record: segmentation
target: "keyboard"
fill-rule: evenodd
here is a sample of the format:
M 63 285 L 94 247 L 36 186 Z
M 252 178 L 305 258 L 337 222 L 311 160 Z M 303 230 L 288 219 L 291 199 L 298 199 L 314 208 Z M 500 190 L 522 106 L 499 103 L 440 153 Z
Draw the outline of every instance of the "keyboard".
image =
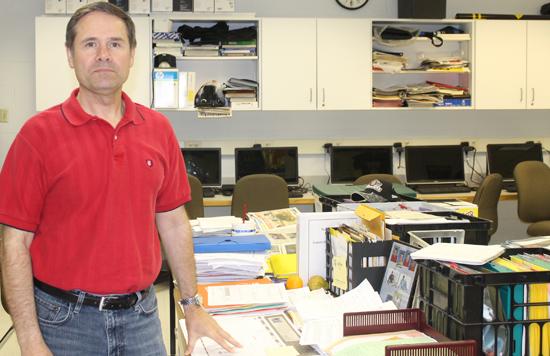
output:
M 502 188 L 508 192 L 515 193 L 517 193 L 517 187 L 514 183 L 513 185 L 506 185 Z
M 415 192 L 422 194 L 434 194 L 455 193 L 466 193 L 471 192 L 471 188 L 466 186 L 444 185 L 422 185 L 414 187 Z
M 297 190 L 291 190 L 287 193 L 289 194 L 289 198 L 300 198 L 304 196 L 304 194 Z
M 214 188 L 204 187 L 203 188 L 203 197 L 206 198 L 211 198 L 215 196 L 216 194 L 216 190 Z

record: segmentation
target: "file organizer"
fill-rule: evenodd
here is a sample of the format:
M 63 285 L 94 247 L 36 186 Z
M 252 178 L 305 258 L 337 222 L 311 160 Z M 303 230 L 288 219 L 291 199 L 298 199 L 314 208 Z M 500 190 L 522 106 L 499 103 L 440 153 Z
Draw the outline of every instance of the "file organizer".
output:
M 373 242 L 355 243 L 347 243 L 347 257 L 346 261 L 347 277 L 347 289 L 344 290 L 334 285 L 334 280 L 332 244 L 330 229 L 326 229 L 326 238 L 326 266 L 327 280 L 329 284 L 329 290 L 335 295 L 340 295 L 356 287 L 366 278 L 374 289 L 379 292 L 382 284 L 392 246 L 394 242 L 393 240 Z M 383 257 L 384 263 L 379 263 Z M 403 244 L 409 246 L 411 245 Z
M 543 283 L 550 283 L 550 271 L 508 272 L 481 272 L 471 269 L 460 271 L 451 265 L 429 260 L 417 260 L 419 271 L 419 294 L 420 308 L 424 311 L 428 324 L 441 333 L 454 340 L 473 339 L 477 341 L 477 354 L 483 354 L 484 328 L 488 326 L 493 330 L 492 336 L 486 336 L 485 340 L 495 354 L 499 351 L 505 349 L 508 355 L 516 356 L 525 355 L 548 355 L 550 351 L 550 318 L 534 319 L 534 313 L 542 308 L 550 308 L 548 293 L 545 301 L 536 299 L 532 292 Z M 549 254 L 548 250 L 540 248 L 519 248 L 517 249 L 507 249 L 501 257 L 506 257 L 523 253 L 538 254 Z M 486 321 L 483 316 L 484 312 L 484 295 L 490 297 L 494 306 L 493 311 L 494 317 L 493 321 Z
M 433 224 L 386 224 L 386 227 L 390 229 L 394 235 L 398 236 L 401 241 L 409 242 L 409 231 L 426 230 L 458 230 L 463 229 L 465 232 L 464 239 L 464 243 L 469 244 L 487 245 L 489 241 L 489 230 L 492 223 L 488 220 L 484 219 L 462 214 L 452 211 L 446 211 L 444 212 L 428 212 L 432 215 L 443 216 L 451 220 L 457 220 L 456 222 Z M 469 220 L 467 222 L 458 222 L 458 220 Z
M 460 341 L 451 341 L 428 325 L 426 324 L 423 312 L 418 309 L 405 309 L 401 310 L 397 310 L 366 312 L 344 313 L 344 326 L 343 335 L 347 336 L 411 330 L 412 329 L 417 330 L 438 341 L 438 343 L 429 344 L 401 345 L 386 346 L 385 356 L 408 356 L 412 355 L 419 356 L 474 356 L 477 347 L 475 340 Z

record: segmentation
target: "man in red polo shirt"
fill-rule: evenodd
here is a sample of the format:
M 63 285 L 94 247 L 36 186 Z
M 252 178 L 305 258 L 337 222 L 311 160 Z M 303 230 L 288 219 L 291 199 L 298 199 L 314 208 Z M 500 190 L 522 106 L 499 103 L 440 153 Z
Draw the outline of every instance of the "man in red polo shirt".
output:
M 168 260 L 181 292 L 189 335 L 188 355 L 199 337 L 210 336 L 228 350 L 239 345 L 201 308 L 196 296 L 195 265 L 189 224 L 183 206 L 190 198 L 190 190 L 177 139 L 167 119 L 160 114 L 133 102 L 121 91 L 134 60 L 136 42 L 134 24 L 124 12 L 109 3 L 99 2 L 78 9 L 67 26 L 66 43 L 68 60 L 80 84 L 65 102 L 38 114 L 27 121 L 12 144 L 0 173 L 0 222 L 3 226 L 2 247 L 2 273 L 5 293 L 23 355 L 165 355 L 153 284 L 161 265 L 159 233 Z

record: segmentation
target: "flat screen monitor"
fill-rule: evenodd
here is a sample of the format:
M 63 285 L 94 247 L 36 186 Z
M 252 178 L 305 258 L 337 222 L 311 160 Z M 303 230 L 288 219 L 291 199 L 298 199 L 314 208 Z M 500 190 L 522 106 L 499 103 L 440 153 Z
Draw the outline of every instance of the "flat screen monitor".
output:
M 194 176 L 199 179 L 203 186 L 217 187 L 221 185 L 221 148 L 182 148 L 181 151 L 183 155 L 187 171 L 187 173 Z
M 405 146 L 406 177 L 408 183 L 418 184 L 425 183 L 465 183 L 464 159 L 462 146 L 458 145 L 435 145 L 433 146 Z
M 502 175 L 504 180 L 509 181 L 514 181 L 513 170 L 517 164 L 524 161 L 543 161 L 542 147 L 540 143 L 519 143 L 517 144 L 487 144 L 487 161 L 489 173 L 498 173 Z
M 262 147 L 260 148 L 235 148 L 235 169 L 236 181 L 247 175 L 264 173 L 277 175 L 281 177 L 290 185 L 294 185 L 298 184 L 298 147 Z
M 351 183 L 361 176 L 368 174 L 393 174 L 393 150 L 391 146 L 332 146 L 330 153 L 331 168 L 330 169 L 331 183 Z

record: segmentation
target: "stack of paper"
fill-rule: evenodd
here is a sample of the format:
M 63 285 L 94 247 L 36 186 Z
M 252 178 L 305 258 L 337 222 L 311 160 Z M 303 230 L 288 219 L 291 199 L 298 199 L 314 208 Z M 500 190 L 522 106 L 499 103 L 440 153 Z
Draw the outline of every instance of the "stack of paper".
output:
M 200 253 L 195 255 L 197 275 L 197 281 L 200 283 L 209 283 L 253 279 L 259 276 L 264 276 L 265 272 L 265 266 L 267 255 L 265 252 L 260 253 Z
M 496 258 L 502 254 L 505 249 L 498 245 L 493 245 L 485 246 L 481 245 L 461 244 L 459 249 L 456 244 L 442 243 L 437 243 L 421 249 L 411 254 L 411 257 L 415 260 L 419 260 L 423 259 L 444 261 L 470 265 L 482 265 Z
M 263 232 L 286 231 L 296 232 L 297 218 L 300 212 L 297 208 L 288 208 L 284 209 L 281 209 L 249 213 L 247 214 L 250 220 L 255 222 L 257 230 Z
M 215 235 L 224 234 L 230 234 L 232 229 L 233 224 L 239 224 L 243 220 L 232 216 L 219 216 L 221 217 L 198 218 L 192 222 L 193 236 Z
M 288 308 L 288 298 L 285 292 L 284 284 L 280 283 L 274 284 L 268 279 L 255 279 L 236 282 L 229 282 L 213 284 L 198 284 L 198 293 L 203 297 L 203 307 L 211 314 L 215 315 L 254 314 L 271 314 Z

